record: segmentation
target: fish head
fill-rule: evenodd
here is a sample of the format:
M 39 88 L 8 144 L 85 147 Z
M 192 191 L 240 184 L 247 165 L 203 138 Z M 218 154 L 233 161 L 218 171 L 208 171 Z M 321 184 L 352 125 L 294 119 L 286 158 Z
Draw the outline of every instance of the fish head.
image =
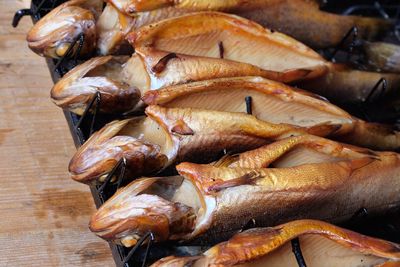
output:
M 94 96 L 99 93 L 101 100 L 100 111 L 107 113 L 120 113 L 132 110 L 138 102 L 140 97 L 140 92 L 135 86 L 131 86 L 123 80 L 122 73 L 123 64 L 127 62 L 130 57 L 104 56 L 93 58 L 76 67 L 70 71 L 60 80 L 54 85 L 51 91 L 51 97 L 54 103 L 62 108 L 66 108 L 75 113 L 81 115 Z
M 108 124 L 99 131 L 92 135 L 88 141 L 81 147 L 78 150 L 71 160 L 69 165 L 69 169 L 72 179 L 84 183 L 93 183 L 97 181 L 103 181 L 106 177 L 121 159 L 126 159 L 126 175 L 136 177 L 146 173 L 154 173 L 162 169 L 168 160 L 166 156 L 160 152 L 160 146 L 145 141 L 141 139 L 126 135 L 120 134 L 123 129 L 131 123 L 136 123 L 144 118 L 137 118 L 119 121 L 115 121 Z
M 66 55 L 67 51 L 71 48 L 73 53 L 77 52 L 78 47 L 79 37 L 82 33 L 84 36 L 84 40 L 80 55 L 84 55 L 93 51 L 96 45 L 96 33 L 95 16 L 91 10 L 75 5 L 77 1 L 70 1 L 54 9 L 35 24 L 29 32 L 27 36 L 27 40 L 29 48 L 39 55 L 52 58 L 60 58 Z
M 99 236 L 105 239 L 114 241 L 128 247 L 136 245 L 139 240 L 148 233 L 152 233 L 156 241 L 160 241 L 167 240 L 171 234 L 182 231 L 183 232 L 190 231 L 194 224 L 194 216 L 192 208 L 178 202 L 168 201 L 167 190 L 162 191 L 167 195 L 157 194 L 160 188 L 165 189 L 165 183 L 172 188 L 183 179 L 178 176 L 155 178 L 142 178 L 132 182 L 127 186 L 120 190 L 101 207 L 92 217 L 89 224 L 90 229 Z

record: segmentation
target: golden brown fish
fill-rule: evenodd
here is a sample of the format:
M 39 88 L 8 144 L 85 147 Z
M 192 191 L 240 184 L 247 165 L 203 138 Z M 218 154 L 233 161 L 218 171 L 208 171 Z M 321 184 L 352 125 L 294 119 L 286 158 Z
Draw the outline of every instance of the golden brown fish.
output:
M 372 214 L 379 214 L 400 206 L 400 184 L 399 180 L 400 158 L 399 154 L 388 152 L 375 152 L 338 143 L 326 139 L 310 136 L 300 136 L 285 139 L 243 154 L 225 159 L 212 165 L 200 165 L 192 163 L 181 163 L 176 167 L 181 176 L 141 179 L 133 182 L 123 189 L 117 192 L 112 201 L 107 201 L 93 216 L 90 223 L 91 230 L 101 237 L 129 246 L 134 245 L 139 237 L 148 231 L 153 231 L 159 241 L 168 239 L 201 241 L 222 240 L 230 236 L 252 220 L 259 226 L 269 226 L 296 219 L 306 218 L 319 219 L 335 222 L 341 222 L 350 218 L 359 210 L 364 207 Z M 192 211 L 185 221 L 183 212 L 179 217 L 182 224 L 173 229 L 183 229 L 169 234 L 173 225 L 165 223 L 162 227 L 139 222 L 150 217 L 168 218 L 172 216 L 172 207 L 179 204 Z M 169 209 L 148 212 L 140 206 L 144 199 L 158 197 Z
M 170 256 L 162 259 L 150 266 L 153 267 L 185 267 L 189 266 L 198 267 L 248 266 L 289 267 L 298 266 L 291 241 L 297 239 L 306 266 L 315 267 L 325 267 L 340 266 L 345 267 L 400 266 L 400 245 L 390 242 L 366 236 L 321 221 L 311 220 L 297 220 L 273 227 L 265 228 L 254 228 L 235 235 L 234 237 L 209 249 L 201 255 L 196 257 L 180 257 Z
M 308 127 L 326 123 L 341 125 L 339 129 L 329 136 L 353 144 L 379 150 L 394 150 L 400 148 L 400 133 L 393 130 L 390 126 L 379 124 L 369 123 L 355 117 L 315 95 L 306 92 L 280 83 L 258 77 L 237 77 L 216 79 L 166 87 L 156 90 L 146 92 L 142 98 L 147 105 L 159 105 L 167 107 L 197 108 L 233 112 L 246 112 L 245 98 L 251 96 L 252 114 L 261 120 L 272 123 L 284 123 L 302 127 Z
M 400 92 L 400 75 L 396 73 L 384 73 L 365 71 L 355 70 L 339 64 L 332 64 L 329 69 L 329 72 L 315 79 L 307 81 L 302 81 L 295 84 L 302 88 L 324 96 L 337 103 L 348 103 L 363 102 L 368 98 L 376 84 L 383 78 L 387 80 L 387 87 L 381 96 L 392 97 L 399 98 Z M 381 94 L 381 90 L 377 92 L 373 93 L 369 100 L 371 102 L 375 100 L 376 96 Z
M 383 72 L 387 72 L 400 73 L 400 46 L 393 44 L 381 42 L 362 42 L 361 48 L 364 54 L 364 60 L 367 65 L 372 68 Z
M 67 108 L 71 111 L 80 115 L 82 114 L 88 104 L 98 91 L 101 95 L 100 111 L 108 113 L 119 113 L 131 110 L 136 106 L 140 98 L 140 91 L 134 86 L 129 85 L 124 79 L 123 72 L 123 66 L 130 57 L 124 56 L 119 57 L 105 56 L 93 58 L 74 68 L 61 78 L 53 87 L 50 94 L 52 99 L 55 104 L 63 108 Z
M 165 20 L 142 27 L 137 31 L 129 34 L 127 38 L 135 48 L 150 47 L 158 50 L 197 56 L 226 59 L 250 64 L 266 70 L 281 72 L 297 69 L 308 70 L 308 75 L 304 79 L 316 78 L 326 72 L 328 63 L 320 55 L 304 45 L 288 36 L 277 32 L 272 32 L 253 22 L 237 16 L 214 12 L 200 12 Z
M 36 53 L 42 56 L 57 58 L 64 56 L 70 46 L 74 45 L 74 52 L 78 47 L 75 42 L 77 37 L 83 33 L 85 37 L 85 41 L 79 55 L 86 55 L 92 52 L 96 46 L 96 40 L 97 36 L 95 24 L 96 18 L 101 11 L 103 5 L 102 0 L 71 0 L 62 4 L 51 11 L 34 25 L 27 35 L 28 46 Z
M 326 124 L 303 129 L 284 124 L 273 124 L 257 120 L 253 115 L 192 109 L 168 109 L 157 106 L 150 106 L 146 108 L 147 117 L 138 118 L 112 122 L 93 135 L 77 152 L 71 160 L 69 170 L 73 179 L 86 183 L 94 182 L 100 176 L 106 175 L 123 156 L 128 161 L 128 170 L 131 176 L 147 175 L 158 171 L 176 162 L 188 161 L 201 162 L 209 162 L 215 159 L 224 151 L 240 152 L 258 147 L 272 141 L 293 135 L 299 135 L 306 131 L 320 135 L 327 135 L 331 132 L 337 130 L 337 125 Z
M 131 16 L 140 21 L 131 31 L 135 31 L 138 27 L 164 19 L 196 11 L 222 11 L 238 15 L 254 21 L 265 27 L 273 29 L 289 35 L 302 42 L 315 48 L 320 48 L 333 47 L 338 45 L 349 29 L 356 26 L 358 30 L 358 37 L 367 40 L 373 40 L 378 38 L 392 27 L 392 22 L 374 18 L 367 18 L 355 16 L 342 16 L 326 12 L 320 11 L 318 1 L 296 0 L 260 0 L 246 1 L 240 0 L 218 1 L 200 1 L 190 0 L 180 1 L 158 0 L 143 1 L 135 0 L 109 0 L 120 12 Z M 142 18 L 150 17 L 153 20 L 146 20 Z M 153 12 L 152 17 L 147 14 Z
M 389 95 L 396 94 L 400 85 L 400 74 L 366 72 L 349 69 L 340 66 L 326 61 L 315 52 L 297 41 L 283 34 L 276 32 L 272 32 L 251 21 L 231 15 L 215 12 L 200 12 L 179 17 L 168 19 L 145 26 L 134 32 L 129 34 L 127 38 L 136 48 L 151 47 L 159 50 L 190 55 L 217 58 L 222 58 L 249 64 L 268 70 L 282 72 L 293 70 L 300 70 L 309 71 L 308 75 L 302 77 L 303 82 L 296 82 L 301 88 L 315 90 L 321 95 L 338 102 L 360 102 L 367 97 L 369 93 L 382 76 L 388 79 L 388 88 L 383 95 Z
M 64 20 L 73 21 L 73 25 L 84 25 L 88 23 L 88 16 L 94 15 L 96 24 L 97 50 L 101 55 L 114 54 L 131 54 L 132 48 L 128 46 L 125 38 L 128 33 L 136 30 L 143 26 L 165 19 L 199 11 L 222 11 L 235 14 L 254 21 L 266 27 L 281 31 L 315 48 L 336 46 L 351 27 L 357 26 L 359 37 L 366 40 L 376 40 L 392 26 L 392 22 L 374 18 L 365 18 L 353 16 L 341 16 L 320 11 L 315 1 L 297 0 L 269 0 L 247 1 L 236 0 L 232 1 L 161 1 L 135 1 L 115 0 L 107 1 L 105 9 L 101 12 L 101 0 L 72 0 L 64 4 L 83 7 L 86 11 L 74 8 L 64 10 L 62 18 L 55 17 L 54 13 L 45 17 L 33 32 L 43 31 L 51 37 L 52 42 L 56 42 L 57 33 L 66 26 L 52 23 L 53 21 Z M 64 33 L 62 38 L 73 40 L 77 33 L 71 28 Z M 96 11 L 90 10 L 85 2 L 96 1 Z M 47 50 L 52 43 L 43 42 L 41 50 Z M 49 53 L 44 56 L 56 57 L 60 56 L 53 53 Z M 88 39 L 89 44 L 95 45 L 94 40 Z M 93 33 L 84 31 L 91 38 Z M 36 33 L 31 33 L 33 37 L 37 38 Z M 90 18 L 90 23 L 95 22 Z M 95 47 L 89 47 L 91 51 Z M 59 48 L 61 54 L 63 49 Z M 34 50 L 42 54 L 39 50 Z
M 80 114 L 96 93 L 100 92 L 102 96 L 101 106 L 103 112 L 115 113 L 129 111 L 137 105 L 138 93 L 134 88 L 138 88 L 142 94 L 149 90 L 158 89 L 165 86 L 221 77 L 249 76 L 259 76 L 284 82 L 288 82 L 301 79 L 310 73 L 304 70 L 297 70 L 282 72 L 268 71 L 249 64 L 232 61 L 224 59 L 199 57 L 158 51 L 151 48 L 140 48 L 128 61 L 128 57 L 114 57 L 109 56 L 94 58 L 74 68 L 59 81 L 55 85 L 51 91 L 51 97 L 58 106 L 69 109 L 73 112 Z

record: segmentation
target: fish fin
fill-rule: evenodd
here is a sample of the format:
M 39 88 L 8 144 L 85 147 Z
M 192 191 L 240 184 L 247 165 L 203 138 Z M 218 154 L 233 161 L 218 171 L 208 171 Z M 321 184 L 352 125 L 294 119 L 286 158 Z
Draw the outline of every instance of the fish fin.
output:
M 342 126 L 341 124 L 332 124 L 329 122 L 325 122 L 313 126 L 307 129 L 307 132 L 312 135 L 321 136 L 330 136 L 339 131 Z
M 287 83 L 289 83 L 293 81 L 303 80 L 305 78 L 312 72 L 312 70 L 302 69 L 291 69 L 281 73 L 277 72 L 276 71 L 277 78 L 281 81 Z
M 228 167 L 231 163 L 236 162 L 239 156 L 238 154 L 231 155 L 228 153 L 223 156 L 218 160 L 210 164 L 216 167 Z
M 353 172 L 366 166 L 376 161 L 374 158 L 368 157 L 363 158 L 357 159 L 350 161 L 351 172 Z
M 194 135 L 194 131 L 182 120 L 178 120 L 175 124 L 171 129 L 171 132 L 176 133 L 182 135 Z
M 239 177 L 219 182 L 219 181 L 216 182 L 207 189 L 209 191 L 219 192 L 220 191 L 227 188 L 243 185 L 255 183 L 253 182 L 258 179 L 263 177 L 260 173 L 254 170 L 253 170 Z

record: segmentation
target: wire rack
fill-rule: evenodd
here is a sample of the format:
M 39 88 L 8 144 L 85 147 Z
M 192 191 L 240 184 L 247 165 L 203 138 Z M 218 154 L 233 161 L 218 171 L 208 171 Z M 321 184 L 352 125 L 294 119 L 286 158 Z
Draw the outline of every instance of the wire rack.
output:
M 147 233 L 134 248 L 128 249 L 121 246 L 109 243 L 116 265 L 121 267 L 144 266 L 162 257 L 169 255 L 189 255 L 204 248 L 177 245 L 173 243 L 152 244 L 153 237 L 152 233 Z M 365 15 L 379 17 L 396 21 L 396 28 L 387 36 L 388 42 L 400 42 L 400 4 L 395 1 L 337 1 L 324 0 L 322 4 L 322 9 L 335 13 L 350 15 Z M 355 230 L 362 233 L 400 243 L 400 211 L 376 218 L 368 218 L 368 210 L 360 209 L 353 218 L 342 226 Z M 76 147 L 80 146 L 89 138 L 93 131 L 99 129 L 106 123 L 119 117 L 101 114 L 98 111 L 101 104 L 101 95 L 96 94 L 81 117 L 66 110 L 64 113 Z M 90 189 L 96 206 L 98 207 L 114 194 L 118 187 L 124 185 L 125 160 L 121 159 L 101 186 L 91 186 Z M 12 23 L 15 28 L 18 24 L 19 20 L 29 15 L 34 23 L 55 7 L 66 0 L 32 0 L 30 8 L 17 11 Z M 352 55 L 351 46 L 355 41 L 357 29 L 351 28 L 336 48 L 320 52 L 328 58 L 339 61 Z M 54 84 L 69 70 L 81 62 L 82 60 L 69 57 L 67 52 L 65 57 L 59 60 L 46 59 Z M 366 108 L 351 111 L 364 119 L 368 116 L 366 109 L 376 110 L 365 102 Z M 371 95 L 375 94 L 377 90 L 385 90 L 385 81 L 380 79 L 375 87 L 371 89 Z M 78 46 L 82 46 L 85 36 L 78 36 L 75 41 Z M 251 99 L 246 99 L 248 113 L 251 113 Z M 119 176 L 118 182 L 113 184 L 109 182 L 114 175 Z M 300 267 L 302 265 L 301 250 L 299 255 L 295 253 Z M 293 250 L 296 251 L 296 241 L 292 242 Z M 393 123 L 398 117 L 390 118 Z M 144 241 L 148 241 L 146 245 L 140 246 Z

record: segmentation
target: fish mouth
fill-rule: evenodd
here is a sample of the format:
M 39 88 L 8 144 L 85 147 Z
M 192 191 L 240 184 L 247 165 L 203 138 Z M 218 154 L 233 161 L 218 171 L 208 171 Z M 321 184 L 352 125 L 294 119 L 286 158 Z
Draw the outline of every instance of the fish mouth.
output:
M 72 6 L 68 4 L 63 4 L 50 12 L 33 26 L 27 36 L 28 45 L 32 51 L 42 56 L 54 58 L 59 58 L 64 56 L 73 44 L 73 52 L 77 51 L 78 45 L 75 45 L 80 34 L 84 34 L 84 42 L 80 54 L 83 55 L 90 53 L 94 50 L 96 43 L 96 30 L 94 14 L 90 10 L 77 6 Z
M 128 61 L 129 57 L 125 56 L 106 56 L 102 57 L 96 57 L 91 59 L 76 67 L 69 72 L 60 80 L 54 85 L 51 91 L 51 98 L 55 104 L 62 108 L 66 108 L 75 113 L 81 115 L 90 101 L 99 93 L 101 98 L 100 111 L 107 113 L 120 113 L 129 111 L 134 109 L 140 98 L 140 91 L 134 86 L 129 85 L 124 79 L 122 73 L 123 65 Z
M 104 204 L 92 217 L 89 224 L 89 229 L 102 238 L 113 241 L 128 247 L 134 246 L 140 238 L 149 232 L 153 233 L 157 241 L 180 239 L 184 236 L 190 234 L 193 230 L 203 205 L 202 198 L 193 184 L 189 181 L 180 176 L 173 176 L 169 177 L 147 178 L 138 179 L 121 190 Z

